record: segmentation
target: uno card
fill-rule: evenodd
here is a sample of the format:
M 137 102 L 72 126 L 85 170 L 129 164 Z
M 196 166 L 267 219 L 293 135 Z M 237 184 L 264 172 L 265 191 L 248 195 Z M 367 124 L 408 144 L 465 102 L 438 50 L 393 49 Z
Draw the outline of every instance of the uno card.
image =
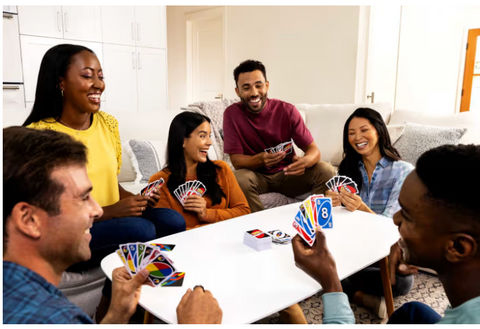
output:
M 314 228 L 316 227 L 315 216 L 314 218 L 313 213 L 310 201 L 308 197 L 303 203 L 303 204 L 305 207 L 307 215 L 306 217 L 307 221 L 309 220 L 311 224 L 310 226 Z
M 128 244 L 124 244 L 119 246 L 124 256 L 126 263 L 126 267 L 132 276 L 133 277 L 136 273 L 136 269 L 133 263 L 129 250 Z
M 161 253 L 149 264 L 145 267 L 150 271 L 149 278 L 152 283 L 157 286 L 165 280 L 176 272 L 175 268 L 167 258 Z
M 137 248 L 137 244 L 135 243 L 129 243 L 128 246 L 130 253 L 133 264 L 136 270 L 138 267 L 138 261 Z
M 299 208 L 302 215 L 303 222 L 302 223 L 302 227 L 307 231 L 309 235 L 313 234 L 315 230 L 315 228 L 312 224 L 312 222 L 307 219 L 308 217 L 308 215 L 305 207 L 303 203 L 301 204 L 300 204 Z
M 185 272 L 175 272 L 175 273 L 161 283 L 161 286 L 164 287 L 180 287 L 184 284 L 183 283 L 185 276 Z
M 137 246 L 137 269 L 141 269 L 141 266 L 144 255 L 146 245 L 142 243 L 138 243 Z
M 124 265 L 126 265 L 126 261 L 122 251 L 123 250 L 120 249 L 116 250 L 116 254 L 119 256 L 122 261 Z
M 246 232 L 251 235 L 257 239 L 268 239 L 271 237 L 263 232 L 263 231 L 256 229 L 252 230 Z
M 307 234 L 306 233 L 300 225 L 296 219 L 293 223 L 293 226 L 298 233 L 310 247 L 311 246 L 313 245 L 313 239 Z M 298 215 L 302 216 L 300 211 L 297 213 L 297 217 Z
M 176 245 L 172 244 L 166 244 L 152 243 L 150 244 L 157 247 L 161 250 L 159 251 L 169 251 L 167 252 L 173 251 Z
M 287 154 L 293 153 L 292 152 L 293 148 L 293 144 L 292 141 L 287 142 L 283 143 L 283 151 Z
M 280 230 L 273 230 L 267 232 L 272 238 L 272 240 L 274 243 L 281 244 L 290 242 L 292 238 L 291 237 L 291 236 L 284 232 Z
M 318 225 L 322 227 L 323 228 L 332 228 L 333 226 L 332 215 L 332 202 L 331 198 L 327 197 L 325 198 L 321 198 L 316 200 L 316 205 L 318 216 L 317 221 L 318 219 Z

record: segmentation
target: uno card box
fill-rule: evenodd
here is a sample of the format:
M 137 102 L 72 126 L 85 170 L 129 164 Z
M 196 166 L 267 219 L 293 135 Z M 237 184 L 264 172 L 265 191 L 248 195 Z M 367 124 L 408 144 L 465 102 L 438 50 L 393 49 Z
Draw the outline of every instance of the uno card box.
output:
M 271 236 L 260 230 L 256 229 L 253 230 L 247 231 L 246 231 L 244 235 L 244 244 L 245 244 L 250 247 L 257 251 L 261 251 L 269 249 L 271 249 L 272 241 L 272 240 Z

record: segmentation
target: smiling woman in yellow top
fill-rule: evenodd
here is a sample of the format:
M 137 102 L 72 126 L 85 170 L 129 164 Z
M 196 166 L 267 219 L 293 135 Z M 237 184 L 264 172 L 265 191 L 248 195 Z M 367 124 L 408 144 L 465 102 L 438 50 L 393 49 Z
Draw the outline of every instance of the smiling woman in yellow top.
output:
M 185 230 L 185 221 L 179 213 L 168 209 L 153 208 L 160 197 L 159 191 L 155 191 L 154 196 L 150 198 L 140 195 L 135 195 L 123 189 L 118 183 L 117 176 L 121 167 L 121 144 L 118 123 L 114 117 L 100 110 L 101 95 L 105 88 L 103 71 L 97 56 L 89 49 L 79 45 L 62 44 L 49 49 L 42 59 L 33 109 L 23 125 L 35 129 L 49 129 L 68 134 L 85 144 L 88 150 L 87 172 L 93 186 L 91 195 L 103 209 L 103 216 L 95 219 L 91 232 L 92 238 L 90 245 L 93 257 L 88 264 L 81 264 L 78 268 L 99 264 L 102 258 L 117 249 L 119 244 L 141 241 L 148 241 Z

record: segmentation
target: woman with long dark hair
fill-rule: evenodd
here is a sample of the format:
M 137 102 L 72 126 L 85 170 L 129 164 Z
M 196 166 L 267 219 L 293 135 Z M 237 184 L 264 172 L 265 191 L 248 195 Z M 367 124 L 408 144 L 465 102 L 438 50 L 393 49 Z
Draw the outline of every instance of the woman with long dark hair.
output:
M 125 190 L 118 183 L 117 176 L 120 171 L 122 155 L 121 144 L 117 120 L 112 116 L 100 110 L 101 102 L 101 95 L 105 88 L 105 83 L 102 68 L 98 59 L 92 50 L 82 46 L 69 44 L 62 44 L 53 47 L 47 51 L 42 60 L 39 73 L 33 109 L 23 125 L 35 129 L 49 129 L 65 133 L 84 143 L 88 150 L 87 172 L 93 187 L 91 195 L 103 209 L 103 216 L 95 219 L 91 231 L 92 238 L 90 245 L 92 256 L 89 262 L 77 264 L 73 269 L 81 269 L 99 264 L 104 257 L 118 249 L 119 244 L 141 241 L 148 241 L 185 230 L 185 222 L 181 215 L 170 209 L 153 209 L 160 196 L 158 190 L 150 197 L 135 195 Z
M 150 182 L 163 178 L 165 182 L 161 189 L 162 193 L 157 206 L 174 209 L 185 217 L 187 229 L 189 229 L 248 214 L 250 213 L 250 209 L 243 193 L 239 186 L 231 169 L 224 161 L 211 161 L 208 157 L 207 152 L 212 144 L 210 136 L 211 132 L 210 119 L 203 115 L 191 112 L 182 112 L 173 119 L 169 131 L 165 168 L 151 177 Z M 192 180 L 197 180 L 203 183 L 207 189 L 203 197 L 194 194 L 187 197 L 183 206 L 174 194 L 175 189 L 180 185 Z
M 344 157 L 339 167 L 339 174 L 352 178 L 357 184 L 359 191 L 359 196 L 343 190 L 339 193 L 328 191 L 325 196 L 331 197 L 334 206 L 344 205 L 350 211 L 360 210 L 392 218 L 394 213 L 400 210 L 398 199 L 401 188 L 406 177 L 414 168 L 411 164 L 401 160 L 400 154 L 393 146 L 386 126 L 380 114 L 371 108 L 358 108 L 346 121 L 343 133 L 343 143 Z M 350 300 L 358 305 L 362 305 L 371 309 L 381 318 L 386 317 L 386 306 L 383 297 L 383 288 L 378 263 L 342 281 L 342 285 Z M 391 287 L 394 297 L 404 295 L 409 292 L 413 284 L 413 278 L 412 274 L 417 272 L 417 268 L 401 264 L 396 272 L 396 284 Z

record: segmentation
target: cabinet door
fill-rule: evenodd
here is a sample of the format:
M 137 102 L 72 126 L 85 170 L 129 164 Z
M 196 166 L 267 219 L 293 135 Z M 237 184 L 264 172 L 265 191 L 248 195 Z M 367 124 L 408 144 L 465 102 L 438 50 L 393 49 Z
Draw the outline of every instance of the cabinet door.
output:
M 100 63 L 103 68 L 103 52 L 101 43 L 92 43 L 80 41 L 37 37 L 27 36 L 21 35 L 20 38 L 21 45 L 22 61 L 24 76 L 25 98 L 26 102 L 33 102 L 35 99 L 35 94 L 38 75 L 42 59 L 46 52 L 52 47 L 59 44 L 65 44 L 65 43 L 82 45 L 89 48 L 94 51 L 99 59 Z
M 163 49 L 141 48 L 137 47 L 138 61 L 137 68 L 138 88 L 138 104 L 139 112 L 162 112 L 167 110 L 167 72 L 166 51 Z
M 165 6 L 136 6 L 135 9 L 136 31 L 136 45 L 143 47 L 161 48 L 166 49 L 166 19 Z
M 17 13 L 17 6 L 11 5 L 9 6 L 3 6 L 3 12 L 13 13 Z
M 61 6 L 18 6 L 18 10 L 20 34 L 58 38 L 63 38 L 62 13 Z
M 104 43 L 135 46 L 136 31 L 134 8 L 133 6 L 101 6 L 102 27 L 103 41 Z
M 137 95 L 136 91 L 137 81 L 136 71 L 137 63 L 137 55 L 134 48 L 136 47 L 104 44 L 103 47 L 103 52 L 105 63 L 103 67 L 106 87 L 105 91 L 106 95 L 106 101 L 108 105 L 107 111 L 112 114 L 119 111 L 137 112 Z
M 23 82 L 21 62 L 20 45 L 20 40 L 18 28 L 18 19 L 17 15 L 3 13 L 3 40 L 4 44 L 3 51 L 3 82 Z
M 100 42 L 102 41 L 101 18 L 101 6 L 62 6 L 63 17 L 64 37 L 66 39 Z

